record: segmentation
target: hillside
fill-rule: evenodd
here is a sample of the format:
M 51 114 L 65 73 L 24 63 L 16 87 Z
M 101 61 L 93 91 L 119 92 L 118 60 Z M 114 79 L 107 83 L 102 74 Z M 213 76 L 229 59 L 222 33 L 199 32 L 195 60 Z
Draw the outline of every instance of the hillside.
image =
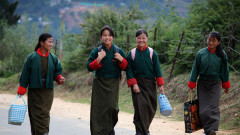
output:
M 26 21 L 33 23 L 37 23 L 39 28 L 42 29 L 47 25 L 49 28 L 50 33 L 55 33 L 53 34 L 59 36 L 61 29 L 61 24 L 63 19 L 65 26 L 65 30 L 69 33 L 81 33 L 81 30 L 79 24 L 83 23 L 83 17 L 88 11 L 92 12 L 99 7 L 106 6 L 112 6 L 116 8 L 120 8 L 122 9 L 129 8 L 133 4 L 139 3 L 139 8 L 142 10 L 147 10 L 146 14 L 154 14 L 154 12 L 162 12 L 162 10 L 170 10 L 165 6 L 169 4 L 174 5 L 180 16 L 186 16 L 187 12 L 187 7 L 191 2 L 193 0 L 172 0 L 172 4 L 167 0 L 111 0 L 113 1 L 108 0 L 104 0 L 100 1 L 96 0 L 52 0 L 48 1 L 36 0 L 32 1 L 32 0 L 19 1 L 19 3 L 16 12 L 21 15 L 21 19 L 19 21 L 20 24 Z M 152 20 L 158 19 L 153 17 L 150 19 Z M 16 1 L 14 0 L 8 0 L 11 1 Z

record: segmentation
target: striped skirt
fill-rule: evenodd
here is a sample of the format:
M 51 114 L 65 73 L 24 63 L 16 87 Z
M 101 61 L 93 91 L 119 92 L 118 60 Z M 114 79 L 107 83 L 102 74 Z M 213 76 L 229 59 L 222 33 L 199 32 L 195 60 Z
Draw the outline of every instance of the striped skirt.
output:
M 220 118 L 220 113 L 219 106 L 221 95 L 221 83 L 220 81 L 208 80 L 199 80 L 197 86 L 197 90 L 199 102 L 199 112 L 200 120 L 204 128 L 205 133 L 206 132 L 208 132 L 211 130 L 219 131 L 218 130 L 218 129 Z

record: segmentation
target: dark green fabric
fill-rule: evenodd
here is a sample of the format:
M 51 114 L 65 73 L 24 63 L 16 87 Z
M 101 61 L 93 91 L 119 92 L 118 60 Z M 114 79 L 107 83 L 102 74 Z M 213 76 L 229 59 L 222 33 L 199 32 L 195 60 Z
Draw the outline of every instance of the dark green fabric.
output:
M 114 128 L 118 120 L 118 115 L 119 109 L 118 105 L 119 93 L 119 78 L 109 78 L 95 77 L 93 81 L 92 93 L 91 102 L 90 123 L 91 135 L 108 135 Z
M 225 82 L 229 81 L 229 69 L 226 54 L 224 59 L 219 58 L 214 51 L 213 55 L 211 52 L 209 52 L 208 48 L 202 48 L 197 54 L 193 65 L 191 74 L 190 79 L 191 82 L 196 82 L 197 79 L 199 75 L 200 75 L 199 79 L 208 80 L 216 80 L 220 81 Z
M 111 78 L 120 78 L 121 74 L 121 69 L 118 65 L 118 62 L 113 61 L 114 59 L 115 47 L 111 47 L 110 51 L 109 49 L 108 51 L 104 45 L 103 44 L 102 49 L 106 52 L 106 56 L 102 59 L 101 64 L 102 62 L 102 67 L 99 69 L 95 70 L 95 75 L 96 77 Z M 87 63 L 87 68 L 89 72 L 94 71 L 90 68 L 89 64 L 95 60 L 98 56 L 98 48 L 95 48 L 91 53 Z M 119 49 L 119 54 L 126 59 L 126 56 L 124 52 L 120 47 Z
M 20 84 L 20 86 L 27 88 L 27 87 L 32 88 L 42 88 L 42 77 L 41 62 L 40 55 L 36 52 L 32 52 L 27 58 L 24 64 L 24 65 L 19 82 Z M 46 88 L 52 88 L 54 87 L 53 82 L 53 80 L 56 80 L 56 77 L 61 74 L 62 74 L 62 67 L 60 62 L 56 56 L 50 53 L 49 52 L 48 61 L 48 67 L 46 79 Z
M 131 53 L 131 52 L 128 53 L 127 58 L 128 63 L 127 72 L 127 79 L 135 78 L 136 77 L 152 78 L 156 79 L 154 78 L 162 77 L 162 73 L 161 71 L 159 59 L 157 54 L 153 49 L 153 55 L 151 60 L 150 56 L 150 52 L 148 48 L 147 48 L 143 51 L 138 50 L 140 49 L 136 49 L 135 58 L 136 59 L 132 60 Z
M 53 89 L 46 89 L 48 88 L 41 89 L 31 89 L 31 87 L 28 91 L 28 110 L 31 127 L 31 129 L 32 135 L 44 135 L 45 133 L 49 133 L 50 113 L 49 115 L 53 101 L 54 94 Z
M 219 106 L 221 95 L 221 83 L 220 81 L 212 80 L 203 80 L 199 79 L 198 82 L 197 88 L 199 104 L 199 114 L 200 120 L 204 128 L 204 131 L 207 132 L 212 131 L 210 130 L 218 131 L 219 124 L 220 118 L 220 111 Z
M 136 133 L 143 135 L 148 135 L 150 125 L 153 119 L 157 109 L 157 93 L 156 88 L 155 79 L 145 78 L 136 78 L 139 87 L 141 92 L 140 93 L 136 93 L 132 91 L 132 97 L 134 109 L 134 121 L 133 121 L 135 125 Z

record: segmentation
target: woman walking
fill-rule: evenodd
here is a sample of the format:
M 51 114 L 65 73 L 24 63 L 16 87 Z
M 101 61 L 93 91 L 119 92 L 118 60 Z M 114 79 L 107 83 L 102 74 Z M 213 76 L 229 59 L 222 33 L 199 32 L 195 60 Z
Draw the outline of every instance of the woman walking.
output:
M 98 48 L 96 48 L 91 52 L 90 57 L 87 63 L 87 67 L 88 71 L 95 71 L 95 76 L 93 80 L 92 91 L 91 104 L 90 121 L 91 135 L 114 135 L 115 133 L 114 128 L 118 120 L 118 115 L 119 109 L 118 105 L 119 93 L 119 83 L 121 76 L 121 70 L 125 70 L 128 64 L 126 60 L 126 56 L 122 49 L 112 43 L 114 37 L 114 33 L 111 27 L 105 26 L 100 30 L 100 35 L 102 43 Z
M 193 65 L 191 75 L 188 85 L 191 93 L 196 86 L 196 81 L 199 75 L 197 86 L 197 92 L 199 103 L 199 113 L 201 124 L 203 125 L 205 134 L 208 135 L 216 135 L 216 131 L 218 131 L 218 129 L 220 118 L 219 104 L 221 95 L 221 84 L 223 89 L 226 94 L 229 92 L 230 85 L 229 76 L 229 70 L 227 57 L 222 49 L 221 44 L 221 37 L 219 33 L 214 31 L 209 34 L 208 41 L 208 48 L 204 48 L 200 50 L 197 54 Z
M 44 33 L 39 36 L 38 43 L 36 47 L 35 46 L 35 51 L 28 56 L 24 64 L 24 65 L 19 82 L 20 84 L 17 93 L 21 95 L 25 94 L 28 87 L 28 110 L 30 121 L 31 127 L 31 131 L 32 135 L 48 135 L 49 131 L 50 115 L 49 115 L 53 101 L 54 94 L 53 90 L 54 86 L 53 81 L 55 80 L 59 84 L 64 83 L 65 79 L 62 75 L 62 67 L 57 57 L 49 52 L 52 48 L 53 44 L 53 40 L 52 35 L 48 34 L 49 33 Z
M 163 89 L 164 81 L 162 75 L 158 56 L 156 52 L 151 48 L 147 46 L 148 34 L 146 30 L 141 29 L 136 32 L 136 36 L 137 48 L 135 48 L 128 54 L 127 59 L 128 63 L 127 76 L 127 82 L 129 87 L 131 87 L 133 104 L 134 108 L 134 121 L 136 131 L 136 135 L 150 135 L 149 128 L 157 109 L 157 94 L 156 81 L 159 91 L 164 94 L 164 87 Z

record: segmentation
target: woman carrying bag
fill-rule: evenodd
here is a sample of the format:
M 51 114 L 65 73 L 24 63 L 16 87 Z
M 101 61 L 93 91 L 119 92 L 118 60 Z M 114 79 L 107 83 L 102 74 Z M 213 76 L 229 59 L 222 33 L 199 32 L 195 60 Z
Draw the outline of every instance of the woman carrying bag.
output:
M 31 127 L 31 131 L 32 135 L 48 135 L 49 131 L 50 115 L 49 115 L 53 101 L 54 94 L 53 90 L 54 86 L 53 81 L 57 81 L 58 85 L 64 83 L 65 79 L 62 75 L 62 67 L 60 62 L 57 57 L 50 52 L 53 46 L 53 40 L 52 35 L 46 33 L 42 33 L 39 37 L 37 46 L 35 47 L 35 51 L 28 56 L 24 64 L 24 65 L 19 82 L 20 84 L 17 93 L 21 95 L 25 94 L 28 87 L 28 110 L 30 121 Z
M 221 44 L 221 35 L 217 32 L 214 31 L 209 34 L 208 41 L 208 48 L 204 48 L 200 50 L 197 54 L 193 65 L 191 75 L 188 85 L 189 86 L 191 93 L 196 86 L 197 79 L 199 75 L 197 86 L 197 92 L 199 103 L 199 113 L 200 121 L 204 129 L 205 135 L 216 135 L 216 131 L 218 131 L 218 129 L 220 118 L 219 104 L 221 96 L 221 84 L 226 94 L 229 92 L 230 85 L 229 76 L 229 70 L 227 57 L 222 49 Z
M 147 46 L 148 34 L 146 30 L 141 29 L 136 32 L 136 36 L 137 48 L 135 48 L 128 54 L 127 59 L 128 63 L 127 74 L 127 82 L 129 87 L 131 87 L 133 104 L 134 108 L 134 122 L 136 131 L 136 135 L 150 135 L 149 128 L 157 109 L 157 94 L 156 81 L 160 93 L 164 94 L 164 87 L 163 89 L 164 81 L 162 75 L 158 56 L 156 52 L 151 48 Z

